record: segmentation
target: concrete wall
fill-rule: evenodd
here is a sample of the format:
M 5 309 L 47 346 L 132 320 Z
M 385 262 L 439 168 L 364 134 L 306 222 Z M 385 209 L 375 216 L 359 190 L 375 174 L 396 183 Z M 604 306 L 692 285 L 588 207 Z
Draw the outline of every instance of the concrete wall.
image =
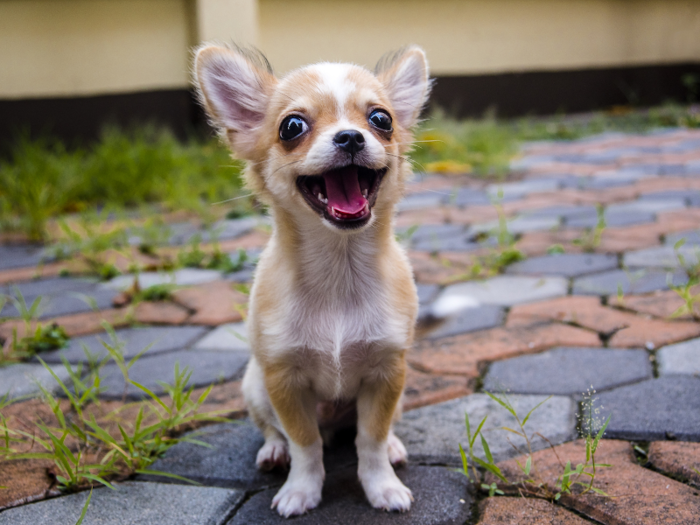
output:
M 285 71 L 303 64 L 320 60 L 346 60 L 372 66 L 382 53 L 408 43 L 416 43 L 426 48 L 434 75 L 467 75 L 538 70 L 573 69 L 700 61 L 700 0 L 355 0 L 351 1 L 311 0 L 259 0 L 259 44 L 277 70 Z
M 339 0 L 0 0 L 0 99 L 92 95 L 188 87 L 191 47 L 206 40 L 249 42 L 265 51 L 278 72 L 320 60 L 348 60 L 371 67 L 382 53 L 408 43 L 417 43 L 426 48 L 435 75 L 471 75 L 521 71 L 571 69 L 675 63 L 700 61 L 700 0 L 354 0 L 350 2 Z
M 0 0 L 0 99 L 16 98 L 105 94 L 169 88 L 187 86 L 190 36 L 187 0 Z

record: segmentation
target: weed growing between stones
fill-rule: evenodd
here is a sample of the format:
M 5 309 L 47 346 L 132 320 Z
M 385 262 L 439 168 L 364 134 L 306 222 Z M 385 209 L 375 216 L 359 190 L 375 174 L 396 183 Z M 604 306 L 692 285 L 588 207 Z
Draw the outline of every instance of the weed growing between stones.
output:
M 478 257 L 466 273 L 456 276 L 450 281 L 459 281 L 488 278 L 500 274 L 510 265 L 525 259 L 525 255 L 516 246 L 515 236 L 508 229 L 507 218 L 502 206 L 503 192 L 499 189 L 497 197 L 491 201 L 498 215 L 498 223 L 496 228 L 484 237 L 496 239 L 497 245 L 486 254 Z
M 19 290 L 14 288 L 14 296 L 6 296 L 0 295 L 0 312 L 8 301 L 12 303 L 17 311 L 24 325 L 24 337 L 19 337 L 17 327 L 13 329 L 11 338 L 4 348 L 0 348 L 0 365 L 29 359 L 39 353 L 59 349 L 68 345 L 69 337 L 63 328 L 54 323 L 50 324 L 43 324 L 38 321 L 41 310 L 42 296 L 37 297 L 29 306 Z M 4 321 L 0 317 L 0 322 Z
M 483 434 L 482 430 L 488 416 L 484 417 L 472 433 L 469 415 L 465 413 L 465 421 L 467 436 L 467 450 L 459 443 L 459 449 L 462 462 L 462 472 L 471 483 L 478 483 L 481 478 L 479 468 L 494 475 L 502 484 L 493 483 L 489 484 L 481 482 L 479 486 L 491 496 L 504 494 L 504 489 L 515 489 L 524 497 L 535 497 L 558 501 L 563 494 L 571 494 L 574 488 L 579 495 L 593 492 L 602 496 L 609 496 L 594 485 L 597 469 L 611 465 L 596 463 L 595 456 L 599 442 L 607 428 L 610 418 L 594 433 L 596 426 L 596 409 L 589 395 L 588 409 L 584 408 L 583 414 L 586 420 L 584 435 L 586 446 L 586 462 L 572 466 L 570 461 L 563 463 L 556 453 L 556 449 L 552 447 L 562 469 L 554 487 L 548 484 L 540 473 L 533 455 L 532 440 L 537 436 L 548 442 L 547 438 L 539 433 L 528 434 L 525 427 L 531 415 L 550 398 L 549 397 L 535 406 L 521 419 L 505 394 L 499 396 L 486 392 L 489 397 L 509 413 L 517 423 L 517 428 L 501 427 L 501 430 L 514 434 L 525 441 L 525 453 L 526 459 L 523 465 L 519 460 L 515 460 L 522 473 L 521 479 L 509 480 L 495 462 L 486 439 Z M 475 445 L 478 437 L 484 452 L 484 459 L 475 455 Z M 511 443 L 517 454 L 524 452 Z
M 234 272 L 241 270 L 248 259 L 247 252 L 243 249 L 239 249 L 234 257 L 222 251 L 218 242 L 214 237 L 212 251 L 205 251 L 201 249 L 201 235 L 195 235 L 190 242 L 189 247 L 182 249 L 177 255 L 177 266 L 184 267 L 206 269 L 214 269 L 225 273 Z M 212 238 L 215 232 L 212 231 Z
M 690 315 L 696 320 L 700 320 L 700 313 L 696 307 L 700 300 L 700 293 L 696 293 L 698 284 L 700 284 L 700 261 L 700 250 L 696 251 L 696 264 L 689 264 L 680 249 L 686 244 L 686 239 L 682 238 L 674 244 L 674 252 L 681 268 L 685 271 L 688 279 L 684 285 L 677 286 L 672 283 L 670 277 L 666 280 L 668 285 L 680 298 L 684 304 L 670 315 L 674 318 L 685 315 Z
M 603 233 L 606 229 L 605 210 L 601 204 L 596 205 L 597 211 L 597 222 L 594 228 L 588 230 L 580 237 L 572 241 L 573 244 L 580 246 L 583 251 L 588 253 L 593 252 L 599 247 L 601 242 Z
M 161 399 L 153 391 L 129 378 L 129 370 L 147 349 L 128 361 L 123 356 L 122 346 L 111 327 L 105 326 L 112 342 L 102 342 L 110 356 L 98 362 L 93 359 L 86 375 L 80 366 L 75 369 L 64 359 L 64 364 L 70 375 L 69 381 L 63 382 L 50 367 L 40 360 L 56 381 L 69 405 L 41 386 L 43 401 L 54 418 L 48 423 L 39 419 L 33 422 L 35 428 L 31 432 L 10 426 L 7 419 L 0 414 L 0 461 L 30 460 L 52 460 L 57 489 L 63 492 L 76 491 L 99 484 L 113 488 L 112 481 L 125 479 L 137 473 L 172 477 L 189 482 L 180 476 L 152 470 L 148 468 L 171 447 L 182 441 L 205 445 L 191 436 L 178 437 L 181 432 L 203 422 L 218 422 L 229 421 L 217 412 L 202 412 L 201 408 L 210 394 L 212 386 L 206 389 L 197 399 L 193 398 L 194 386 L 188 386 L 192 371 L 175 366 L 174 381 L 170 384 L 162 384 L 167 394 L 167 399 Z M 110 359 L 119 367 L 128 385 L 132 385 L 148 396 L 146 401 L 124 404 L 110 410 L 105 409 L 98 396 L 102 390 L 100 373 L 102 368 Z M 0 400 L 0 410 L 8 406 L 10 399 L 6 396 Z

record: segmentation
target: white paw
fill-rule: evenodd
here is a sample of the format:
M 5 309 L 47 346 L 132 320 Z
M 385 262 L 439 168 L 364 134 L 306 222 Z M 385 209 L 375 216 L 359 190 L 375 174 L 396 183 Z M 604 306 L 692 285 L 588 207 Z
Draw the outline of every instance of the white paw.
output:
M 288 468 L 290 461 L 287 442 L 283 440 L 269 440 L 259 449 L 256 460 L 256 464 L 259 470 L 268 471 L 276 467 Z
M 370 503 L 373 507 L 390 511 L 397 511 L 404 512 L 410 509 L 413 498 L 411 491 L 399 480 L 395 473 L 391 470 L 385 474 L 376 473 L 367 477 L 367 482 L 363 481 L 363 485 L 367 497 Z
M 387 439 L 388 445 L 388 453 L 390 462 L 394 466 L 404 465 L 407 461 L 407 452 L 405 447 L 398 437 L 392 432 L 389 435 Z
M 321 502 L 321 485 L 317 485 L 307 478 L 306 483 L 298 481 L 287 481 L 273 499 L 272 504 L 272 508 L 276 507 L 280 515 L 284 517 L 288 517 L 296 515 L 300 515 L 316 507 Z

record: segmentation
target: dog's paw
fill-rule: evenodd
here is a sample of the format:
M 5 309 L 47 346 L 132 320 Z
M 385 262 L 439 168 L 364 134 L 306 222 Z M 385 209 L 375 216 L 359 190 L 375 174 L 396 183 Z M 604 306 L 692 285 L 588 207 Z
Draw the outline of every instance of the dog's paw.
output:
M 399 438 L 392 432 L 389 435 L 387 440 L 388 444 L 388 453 L 390 462 L 394 467 L 406 464 L 407 460 L 407 452 L 405 447 Z
M 288 517 L 296 515 L 300 515 L 318 506 L 321 500 L 321 486 L 309 486 L 315 483 L 305 483 L 292 481 L 288 480 L 272 500 L 272 508 L 276 508 L 280 515 L 284 517 Z
M 287 442 L 283 440 L 267 440 L 264 445 L 259 449 L 256 460 L 257 468 L 263 471 L 269 471 L 277 467 L 287 468 L 290 463 L 290 459 Z
M 382 474 L 375 474 L 368 477 L 367 482 L 362 481 L 365 493 L 371 505 L 376 508 L 388 511 L 394 511 L 405 512 L 410 509 L 413 498 L 411 491 L 399 480 L 392 470 L 390 473 Z

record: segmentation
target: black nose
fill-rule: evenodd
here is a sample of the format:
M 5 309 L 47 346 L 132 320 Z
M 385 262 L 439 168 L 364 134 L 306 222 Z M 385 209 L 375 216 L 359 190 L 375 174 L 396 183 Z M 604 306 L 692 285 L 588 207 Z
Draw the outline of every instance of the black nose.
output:
M 334 137 L 333 141 L 339 148 L 351 154 L 352 155 L 362 150 L 365 145 L 365 140 L 363 135 L 359 132 L 355 130 L 345 130 L 337 133 Z

